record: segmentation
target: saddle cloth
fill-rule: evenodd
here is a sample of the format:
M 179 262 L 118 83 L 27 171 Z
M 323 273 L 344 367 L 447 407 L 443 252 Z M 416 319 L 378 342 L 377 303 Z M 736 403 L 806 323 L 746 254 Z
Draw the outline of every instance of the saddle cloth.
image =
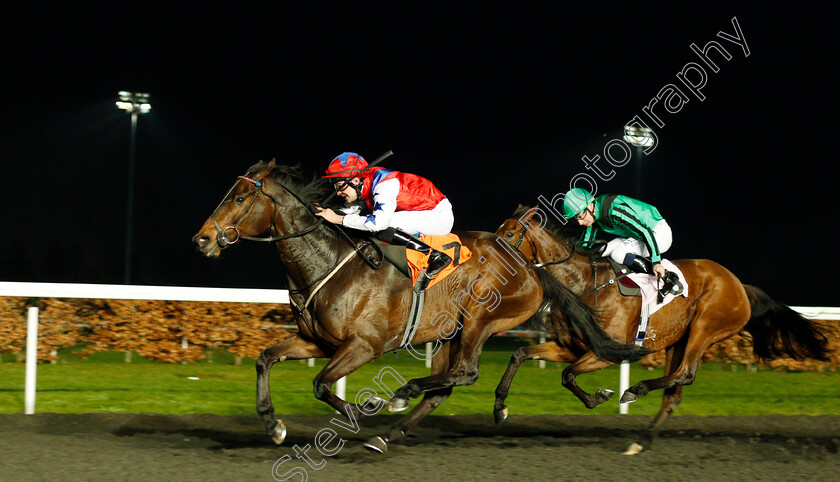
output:
M 460 239 L 456 234 L 450 233 L 450 234 L 439 236 L 420 236 L 419 239 L 430 246 L 433 249 L 444 252 L 452 258 L 453 262 L 446 267 L 431 280 L 427 288 L 430 288 L 453 272 L 457 266 L 469 260 L 472 255 L 471 251 L 461 243 Z M 412 250 L 406 250 L 406 256 L 409 268 L 411 272 L 412 285 L 415 285 L 422 269 L 428 265 L 429 254 L 425 254 Z
M 658 304 L 658 287 L 659 281 L 656 276 L 643 273 L 630 273 L 626 277 L 632 279 L 639 287 L 641 291 L 642 301 L 642 306 L 649 308 L 649 315 L 651 315 L 677 297 L 672 294 L 669 294 L 663 298 L 662 302 Z M 689 287 L 684 275 L 675 264 L 668 260 L 662 258 L 661 263 L 666 270 L 676 273 L 684 288 L 681 294 L 676 296 L 688 296 Z

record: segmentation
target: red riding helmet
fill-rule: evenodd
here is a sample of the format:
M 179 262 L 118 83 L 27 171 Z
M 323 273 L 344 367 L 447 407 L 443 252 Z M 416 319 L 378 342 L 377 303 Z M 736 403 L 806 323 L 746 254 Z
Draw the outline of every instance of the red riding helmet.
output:
M 369 166 L 364 158 L 357 153 L 349 152 L 345 152 L 334 158 L 329 165 L 323 178 L 331 178 L 336 177 L 340 178 L 357 176 Z

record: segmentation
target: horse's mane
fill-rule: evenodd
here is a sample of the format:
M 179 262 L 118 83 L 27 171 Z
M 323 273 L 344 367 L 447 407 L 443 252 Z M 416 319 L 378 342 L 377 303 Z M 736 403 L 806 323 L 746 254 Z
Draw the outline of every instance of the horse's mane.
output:
M 546 219 L 544 229 L 555 236 L 560 240 L 565 242 L 568 244 L 572 244 L 576 242 L 580 234 L 569 224 L 564 225 L 550 213 L 543 211 L 545 214 L 544 218 Z M 529 210 L 533 208 L 529 206 L 520 206 L 511 216 L 512 219 L 518 219 Z
M 305 202 L 310 205 L 318 203 L 324 206 L 332 206 L 340 204 L 334 195 L 334 191 L 330 182 L 314 174 L 308 174 L 298 165 L 291 166 L 283 165 L 276 165 L 269 175 L 273 179 L 292 191 Z M 265 162 L 261 161 L 248 169 L 249 173 L 265 166 Z

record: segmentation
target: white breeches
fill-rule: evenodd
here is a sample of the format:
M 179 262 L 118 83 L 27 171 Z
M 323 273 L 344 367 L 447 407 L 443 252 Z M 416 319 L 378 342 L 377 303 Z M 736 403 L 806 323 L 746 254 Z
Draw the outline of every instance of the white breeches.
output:
M 623 263 L 627 254 L 632 254 L 650 257 L 651 253 L 646 245 L 642 240 L 634 238 L 616 238 L 609 241 L 603 255 L 604 257 L 609 256 L 618 263 Z M 653 234 L 661 253 L 665 252 L 671 247 L 672 241 L 672 232 L 670 227 L 664 219 L 656 224 L 653 229 Z
M 394 227 L 402 230 L 409 234 L 432 235 L 445 235 L 450 233 L 454 223 L 454 217 L 451 204 L 448 199 L 444 198 L 436 207 L 431 210 L 421 211 L 398 211 L 394 213 L 389 222 L 389 227 Z

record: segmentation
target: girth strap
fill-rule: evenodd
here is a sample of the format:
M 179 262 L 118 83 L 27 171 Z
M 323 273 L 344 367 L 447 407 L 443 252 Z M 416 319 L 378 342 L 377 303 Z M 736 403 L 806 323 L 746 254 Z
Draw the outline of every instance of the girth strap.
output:
M 400 344 L 400 348 L 404 348 L 409 345 L 416 332 L 420 328 L 419 320 L 422 314 L 425 295 L 425 290 L 412 289 L 412 303 L 408 319 L 407 318 L 406 326 L 402 340 Z M 426 275 L 421 272 L 421 276 Z
M 646 305 L 642 306 L 640 318 L 634 343 L 637 346 L 642 346 L 646 337 L 647 327 L 648 329 L 650 307 L 647 303 Z

